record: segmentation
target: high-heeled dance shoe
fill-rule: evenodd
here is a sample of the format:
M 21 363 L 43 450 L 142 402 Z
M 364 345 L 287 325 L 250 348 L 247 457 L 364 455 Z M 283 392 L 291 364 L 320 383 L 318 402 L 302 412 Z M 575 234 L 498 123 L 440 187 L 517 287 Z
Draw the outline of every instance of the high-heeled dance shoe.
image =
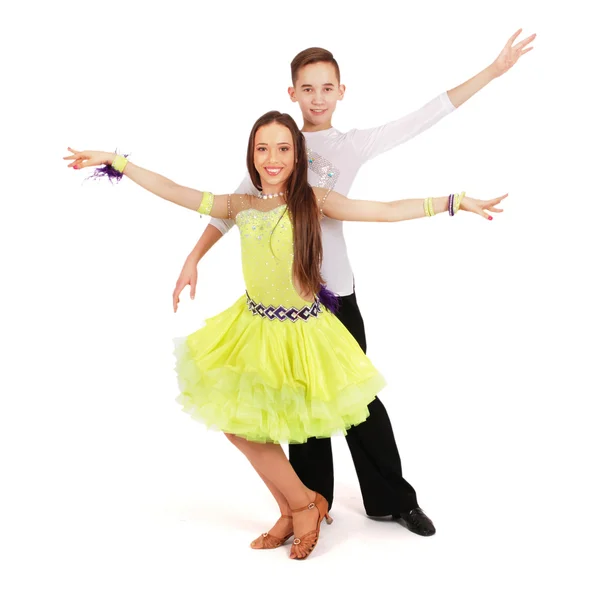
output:
M 269 533 L 263 533 L 250 544 L 251 549 L 274 549 L 279 547 L 285 543 L 293 534 L 293 529 L 289 534 L 282 538 L 276 537 Z M 281 515 L 279 519 L 287 519 L 292 520 L 292 515 Z M 290 527 L 291 529 L 291 522 Z
M 313 551 L 317 543 L 319 538 L 321 522 L 324 518 L 329 525 L 334 521 L 330 516 L 328 510 L 328 501 L 321 495 L 316 492 L 315 500 L 305 507 L 296 509 L 292 509 L 292 513 L 295 513 L 307 510 L 317 510 L 318 514 L 316 529 L 310 531 L 299 537 L 295 537 L 290 553 L 290 559 L 302 560 L 306 559 Z

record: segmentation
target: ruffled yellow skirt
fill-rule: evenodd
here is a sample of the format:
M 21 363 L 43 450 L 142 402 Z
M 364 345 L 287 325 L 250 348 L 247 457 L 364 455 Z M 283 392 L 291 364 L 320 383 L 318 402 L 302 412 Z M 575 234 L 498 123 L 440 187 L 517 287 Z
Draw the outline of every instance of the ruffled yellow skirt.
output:
M 330 437 L 366 420 L 369 414 L 368 405 L 385 385 L 385 381 L 341 322 L 325 308 L 318 316 L 307 321 L 273 321 L 250 313 L 244 295 L 233 306 L 207 321 L 205 326 L 188 337 L 176 340 L 177 372 L 181 393 L 178 399 L 184 410 L 210 428 L 237 435 L 256 442 L 302 443 L 311 437 Z

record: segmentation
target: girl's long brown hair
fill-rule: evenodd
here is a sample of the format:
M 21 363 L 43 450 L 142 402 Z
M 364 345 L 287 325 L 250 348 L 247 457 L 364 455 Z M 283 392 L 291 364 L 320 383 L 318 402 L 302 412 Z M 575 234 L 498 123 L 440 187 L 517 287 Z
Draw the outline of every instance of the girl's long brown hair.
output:
M 271 111 L 259 118 L 253 126 L 249 139 L 247 155 L 247 167 L 252 183 L 257 189 L 262 191 L 260 176 L 254 165 L 255 135 L 259 128 L 272 123 L 278 123 L 290 129 L 294 142 L 295 167 L 286 182 L 286 200 L 293 228 L 294 254 L 293 273 L 300 286 L 303 293 L 318 294 L 324 282 L 321 276 L 321 268 L 323 251 L 322 246 L 319 212 L 314 193 L 308 182 L 308 163 L 305 140 L 303 135 L 290 115 L 276 111 Z

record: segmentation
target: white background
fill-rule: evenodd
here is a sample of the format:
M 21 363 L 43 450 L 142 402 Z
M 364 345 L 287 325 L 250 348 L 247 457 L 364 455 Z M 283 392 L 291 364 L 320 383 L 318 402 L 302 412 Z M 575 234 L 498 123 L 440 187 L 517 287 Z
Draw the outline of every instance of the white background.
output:
M 235 3 L 127 2 L 11 3 L 0 24 L 3 63 L 1 159 L 3 175 L 0 233 L 2 275 L 0 449 L 1 472 L 0 595 L 4 598 L 300 598 L 386 596 L 408 598 L 597 598 L 598 524 L 596 405 L 598 401 L 598 188 L 597 33 L 586 2 L 555 3 L 514 0 L 499 2 L 241 2 Z M 306 564 L 291 563 L 282 549 L 267 553 L 249 551 L 248 542 L 272 523 L 277 509 L 243 457 L 217 433 L 210 433 L 179 410 L 170 339 L 191 332 L 243 293 L 237 232 L 230 233 L 200 264 L 197 300 L 185 292 L 178 314 L 171 312 L 171 293 L 184 260 L 208 221 L 150 195 L 131 183 L 85 182 L 62 161 L 67 146 L 131 152 L 132 160 L 184 184 L 221 193 L 235 190 L 243 175 L 247 136 L 255 119 L 269 109 L 289 110 L 300 123 L 300 110 L 287 99 L 290 59 L 313 44 L 329 48 L 338 59 L 348 91 L 333 120 L 337 128 L 370 127 L 397 118 L 474 75 L 494 59 L 510 35 L 519 27 L 538 34 L 534 49 L 509 72 L 422 136 L 368 164 L 358 176 L 350 196 L 386 200 L 444 194 L 461 189 L 480 199 L 511 193 L 493 223 L 468 214 L 396 224 L 350 224 L 346 233 L 372 359 L 390 383 L 381 396 L 392 418 L 406 476 L 439 531 L 433 538 L 419 538 L 394 523 L 366 520 L 346 441 L 334 438 L 336 481 L 335 520 Z

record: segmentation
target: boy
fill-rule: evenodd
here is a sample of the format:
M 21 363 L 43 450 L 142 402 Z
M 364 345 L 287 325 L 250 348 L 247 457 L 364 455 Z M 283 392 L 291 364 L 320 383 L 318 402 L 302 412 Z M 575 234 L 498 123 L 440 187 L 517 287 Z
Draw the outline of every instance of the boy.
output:
M 514 44 L 522 29 L 510 38 L 497 58 L 491 65 L 461 85 L 437 97 L 420 109 L 398 120 L 376 128 L 342 133 L 332 127 L 332 117 L 338 101 L 343 99 L 346 87 L 340 83 L 340 68 L 331 53 L 321 48 L 309 48 L 299 53 L 291 62 L 292 86 L 288 90 L 291 100 L 300 104 L 309 160 L 309 181 L 311 185 L 333 189 L 346 196 L 362 164 L 423 132 L 461 105 L 490 82 L 510 69 L 531 47 L 526 47 L 536 38 L 535 33 L 519 43 Z M 400 458 L 387 412 L 379 399 L 375 399 L 369 406 L 370 416 L 365 422 L 348 430 L 346 438 L 356 470 L 367 516 L 373 517 L 390 516 L 414 533 L 425 536 L 433 535 L 436 531 L 432 522 L 419 506 L 414 488 L 403 478 Z M 366 352 L 365 330 L 354 292 L 354 281 L 344 239 L 342 222 L 324 217 L 322 224 L 323 259 L 322 274 L 328 288 L 340 298 L 340 308 L 337 315 Z M 305 485 L 320 492 L 331 506 L 333 499 L 333 463 L 330 439 L 311 439 L 304 444 L 289 444 L 289 459 L 294 469 Z M 197 279 L 197 264 L 206 253 L 232 226 L 232 222 L 212 219 L 186 261 L 173 294 L 174 308 L 176 312 L 180 293 L 186 285 L 190 285 L 193 300 Z M 268 533 L 283 538 L 290 523 L 280 519 Z M 236 193 L 257 193 L 247 176 Z

